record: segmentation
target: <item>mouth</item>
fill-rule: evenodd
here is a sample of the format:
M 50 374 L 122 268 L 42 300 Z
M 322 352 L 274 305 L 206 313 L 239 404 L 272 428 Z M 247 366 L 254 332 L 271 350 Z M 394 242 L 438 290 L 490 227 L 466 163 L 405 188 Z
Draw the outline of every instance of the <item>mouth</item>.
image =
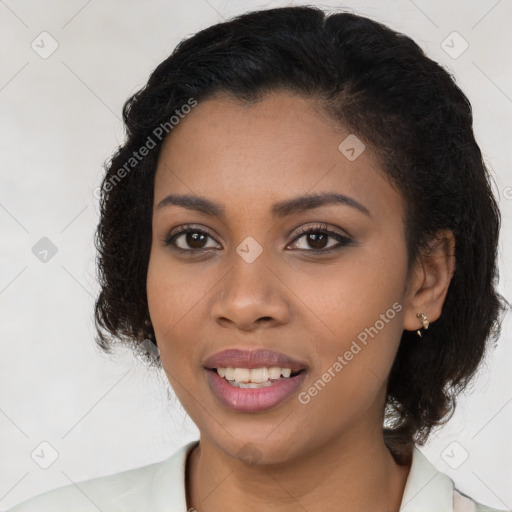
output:
M 266 349 L 251 350 L 229 349 L 218 353 L 204 361 L 203 365 L 210 389 L 215 397 L 225 406 L 238 412 L 260 412 L 274 407 L 290 399 L 297 391 L 303 383 L 309 370 L 306 364 L 282 353 Z
M 232 386 L 236 388 L 249 389 L 258 389 L 271 386 L 276 383 L 291 379 L 306 371 L 305 368 L 298 370 L 293 370 L 290 368 L 276 367 L 244 368 L 240 367 L 236 368 L 232 367 L 205 368 L 208 370 L 215 373 L 220 377 L 224 379 Z

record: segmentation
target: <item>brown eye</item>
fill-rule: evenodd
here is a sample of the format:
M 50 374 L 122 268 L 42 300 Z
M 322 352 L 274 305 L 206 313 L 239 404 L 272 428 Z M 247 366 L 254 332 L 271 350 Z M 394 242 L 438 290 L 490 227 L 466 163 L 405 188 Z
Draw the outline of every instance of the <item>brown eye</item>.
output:
M 207 232 L 195 228 L 185 227 L 180 229 L 178 233 L 175 233 L 166 238 L 165 245 L 170 246 L 174 246 L 176 249 L 184 251 L 199 251 L 205 249 L 211 249 L 213 246 L 207 246 L 208 239 L 214 240 Z
M 303 247 L 295 247 L 301 250 L 305 250 L 311 252 L 325 253 L 348 245 L 353 241 L 350 238 L 328 229 L 317 227 L 309 227 L 301 230 L 299 236 L 295 238 L 293 243 L 296 244 L 298 240 L 304 239 Z M 329 246 L 329 239 L 331 238 L 334 243 Z
M 185 242 L 189 247 L 198 249 L 199 248 L 204 248 L 208 235 L 203 233 L 188 232 L 184 234 L 184 238 Z
M 311 247 L 315 249 L 324 249 L 326 246 L 330 235 L 323 233 L 309 233 L 305 235 L 302 235 L 306 237 L 306 243 Z

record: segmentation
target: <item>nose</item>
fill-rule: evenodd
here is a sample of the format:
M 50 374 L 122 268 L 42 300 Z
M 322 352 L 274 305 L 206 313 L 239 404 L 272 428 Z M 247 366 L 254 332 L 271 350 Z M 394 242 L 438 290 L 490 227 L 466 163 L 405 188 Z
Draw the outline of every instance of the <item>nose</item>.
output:
M 287 288 L 276 272 L 268 267 L 261 256 L 250 264 L 235 254 L 233 265 L 222 280 L 218 292 L 213 298 L 211 310 L 212 319 L 222 327 L 233 328 L 245 331 L 252 331 L 259 328 L 283 325 L 289 321 L 290 313 L 290 306 L 286 294 Z

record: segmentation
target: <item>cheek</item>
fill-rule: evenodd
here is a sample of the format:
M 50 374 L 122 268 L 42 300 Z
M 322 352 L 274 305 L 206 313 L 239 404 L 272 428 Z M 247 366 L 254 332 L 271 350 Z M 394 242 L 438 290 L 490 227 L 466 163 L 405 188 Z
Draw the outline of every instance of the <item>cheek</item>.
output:
M 193 314 L 194 310 L 205 296 L 212 285 L 208 283 L 213 279 L 208 277 L 207 273 L 202 273 L 198 265 L 175 265 L 166 251 L 159 248 L 152 248 L 147 275 L 147 289 L 148 305 L 155 332 L 162 334 L 170 330 L 178 329 L 180 325 L 189 313 Z M 172 338 L 172 331 L 167 336 Z
M 200 329 L 195 319 L 200 303 L 213 284 L 208 285 L 208 279 L 199 279 L 192 266 L 171 265 L 169 256 L 158 250 L 151 253 L 147 277 L 147 294 L 149 311 L 159 348 L 163 368 L 170 384 L 179 401 L 196 424 L 202 426 L 202 430 L 209 429 L 203 418 L 205 409 L 198 399 L 202 394 L 201 381 L 198 377 L 198 367 L 197 341 Z M 209 414 L 213 415 L 215 411 L 210 410 Z
M 197 288 L 197 282 L 190 282 L 184 273 L 180 273 L 176 268 L 169 264 L 169 257 L 157 250 L 152 250 L 148 268 L 147 281 L 147 297 L 150 316 L 160 350 L 163 363 L 165 364 L 166 359 L 175 360 L 175 356 L 184 349 L 177 343 L 172 341 L 181 339 L 178 334 L 181 326 L 189 313 L 201 298 L 201 290 Z M 167 358 L 169 352 L 173 352 L 173 358 Z
M 292 280 L 294 293 L 307 306 L 312 315 L 325 327 L 322 332 L 329 346 L 340 340 L 352 339 L 365 329 L 371 327 L 391 308 L 387 320 L 398 320 L 400 307 L 393 308 L 393 304 L 401 302 L 406 281 L 406 270 L 407 260 L 406 251 L 401 240 L 394 244 L 378 239 L 365 246 L 350 248 L 335 263 L 316 267 L 313 273 L 307 273 L 296 267 L 293 270 L 296 277 Z M 395 330 L 394 334 L 402 332 L 399 326 Z M 386 327 L 391 323 L 385 322 Z
M 166 251 L 158 247 L 152 249 L 147 274 L 147 295 L 149 312 L 159 348 L 164 368 L 173 375 L 195 379 L 200 364 L 197 352 L 205 335 L 201 331 L 206 325 L 208 312 L 205 308 L 209 298 L 219 284 L 219 273 L 213 270 L 205 263 L 177 264 Z
M 367 414 L 379 416 L 385 397 L 386 382 L 397 351 L 402 331 L 402 305 L 397 301 L 393 302 L 383 299 L 377 300 L 368 294 L 365 308 L 354 308 L 339 306 L 329 310 L 329 317 L 323 316 L 335 334 L 324 337 L 315 343 L 315 365 L 307 381 L 300 403 L 310 402 L 305 406 L 310 412 L 304 419 L 304 424 L 316 431 L 330 430 L 327 425 L 348 426 Z
M 354 249 L 354 256 L 347 254 L 343 261 L 315 277 L 315 283 L 311 279 L 303 282 L 304 289 L 296 291 L 297 295 L 308 298 L 307 305 L 321 319 L 324 326 L 315 340 L 316 366 L 312 380 L 328 380 L 331 391 L 343 401 L 343 397 L 350 397 L 350 403 L 359 402 L 363 407 L 383 387 L 397 351 L 403 329 L 403 317 L 402 292 L 405 285 L 407 257 L 403 241 L 399 240 L 394 244 L 388 239 L 377 241 L 370 246 Z

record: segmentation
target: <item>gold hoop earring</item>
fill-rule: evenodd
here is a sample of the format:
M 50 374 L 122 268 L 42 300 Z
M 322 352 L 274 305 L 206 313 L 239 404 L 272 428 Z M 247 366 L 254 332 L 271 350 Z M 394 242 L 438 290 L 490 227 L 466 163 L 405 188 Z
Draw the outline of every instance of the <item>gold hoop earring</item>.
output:
M 430 324 L 428 320 L 426 315 L 423 313 L 417 313 L 417 315 L 416 316 L 422 320 L 423 329 L 428 330 Z M 422 337 L 421 328 L 417 330 L 417 335 L 420 337 Z

